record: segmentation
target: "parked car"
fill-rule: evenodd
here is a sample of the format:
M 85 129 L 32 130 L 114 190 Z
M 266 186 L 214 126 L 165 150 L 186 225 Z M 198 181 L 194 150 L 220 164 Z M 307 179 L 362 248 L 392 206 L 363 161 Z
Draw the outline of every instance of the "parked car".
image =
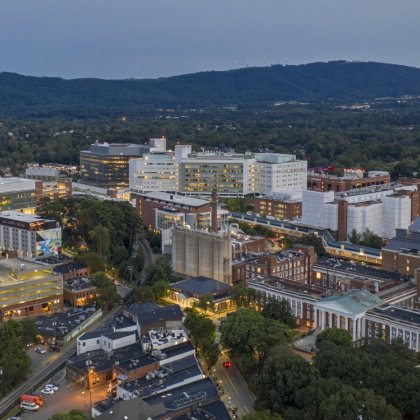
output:
M 43 394 L 52 395 L 56 392 L 51 388 L 45 388 L 41 390 L 42 395 Z
M 20 407 L 24 409 L 32 411 L 36 411 L 39 410 L 40 406 L 34 402 L 24 401 L 23 400 L 20 404 Z
M 36 353 L 37 352 L 41 354 L 45 354 L 46 352 L 45 348 L 41 347 L 39 347 L 36 349 Z
M 49 383 L 44 386 L 45 389 L 51 389 L 55 392 L 57 392 L 59 388 L 59 386 L 55 384 Z
M 13 417 L 9 417 L 5 420 L 22 420 L 21 417 L 15 416 L 11 416 Z

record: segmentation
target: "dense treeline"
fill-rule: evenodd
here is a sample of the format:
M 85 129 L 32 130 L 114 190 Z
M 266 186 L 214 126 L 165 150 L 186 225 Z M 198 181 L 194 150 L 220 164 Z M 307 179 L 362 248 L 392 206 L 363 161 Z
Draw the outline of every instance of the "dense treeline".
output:
M 90 268 L 91 273 L 104 271 L 108 268 L 127 280 L 136 281 L 143 268 L 144 258 L 140 248 L 134 249 L 133 245 L 137 235 L 143 235 L 142 222 L 135 210 L 128 202 L 102 201 L 94 199 L 75 198 L 53 201 L 47 198 L 43 198 L 37 208 L 37 214 L 56 220 L 63 226 L 63 245 L 68 251 L 73 253 Z
M 65 80 L 60 78 L 23 76 L 10 73 L 0 73 L 0 115 L 19 116 L 70 116 L 74 118 L 83 118 L 87 115 L 111 115 L 119 112 L 134 113 L 146 108 L 185 107 L 200 107 L 238 105 L 259 105 L 282 101 L 360 101 L 382 97 L 397 97 L 420 94 L 420 69 L 390 64 L 336 61 L 327 63 L 315 63 L 304 65 L 275 66 L 221 71 L 202 72 L 166 78 L 137 80 L 115 80 L 83 79 Z
M 211 148 L 260 151 L 269 150 L 274 152 L 291 153 L 308 160 L 309 167 L 335 165 L 339 174 L 344 167 L 357 166 L 366 169 L 389 170 L 395 178 L 400 175 L 409 176 L 420 170 L 420 102 L 407 102 L 373 103 L 371 109 L 366 111 L 344 110 L 325 105 L 285 105 L 285 107 L 230 110 L 225 109 L 199 110 L 158 111 L 123 121 L 118 119 L 79 121 L 50 120 L 4 121 L 0 126 L 0 169 L 10 166 L 17 174 L 27 162 L 79 164 L 79 152 L 97 140 L 103 141 L 144 143 L 151 136 L 167 136 L 171 148 L 177 142 L 192 143 L 197 151 L 202 147 Z

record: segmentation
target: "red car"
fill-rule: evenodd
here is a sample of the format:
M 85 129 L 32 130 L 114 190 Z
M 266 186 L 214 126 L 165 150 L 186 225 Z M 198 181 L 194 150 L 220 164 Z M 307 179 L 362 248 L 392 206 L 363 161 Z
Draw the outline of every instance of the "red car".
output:
M 231 362 L 229 361 L 225 361 L 224 360 L 223 365 L 225 368 L 230 368 L 231 366 Z

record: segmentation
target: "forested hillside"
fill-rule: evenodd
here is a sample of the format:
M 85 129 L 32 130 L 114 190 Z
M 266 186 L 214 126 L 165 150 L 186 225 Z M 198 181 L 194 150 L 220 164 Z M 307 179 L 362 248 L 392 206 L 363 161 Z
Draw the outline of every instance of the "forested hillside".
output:
M 81 79 L 65 80 L 60 78 L 23 76 L 11 73 L 0 73 L 0 116 L 20 117 L 25 116 L 46 117 L 55 116 L 85 118 L 92 116 L 114 115 L 120 113 L 132 114 L 140 110 L 170 107 L 181 107 L 250 106 L 271 104 L 279 101 L 328 102 L 332 101 L 341 102 L 365 101 L 380 97 L 398 97 L 406 95 L 420 95 L 420 69 L 405 66 L 370 62 L 354 62 L 337 61 L 326 63 L 315 63 L 304 65 L 295 65 L 237 69 L 229 71 L 211 71 L 157 79 L 104 80 L 98 79 Z

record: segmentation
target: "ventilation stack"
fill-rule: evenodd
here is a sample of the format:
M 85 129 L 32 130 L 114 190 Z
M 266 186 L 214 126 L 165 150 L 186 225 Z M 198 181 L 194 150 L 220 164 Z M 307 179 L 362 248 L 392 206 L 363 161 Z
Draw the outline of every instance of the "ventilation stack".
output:
M 211 231 L 215 233 L 217 233 L 218 229 L 217 208 L 218 200 L 217 189 L 213 189 L 212 191 L 211 198 Z

